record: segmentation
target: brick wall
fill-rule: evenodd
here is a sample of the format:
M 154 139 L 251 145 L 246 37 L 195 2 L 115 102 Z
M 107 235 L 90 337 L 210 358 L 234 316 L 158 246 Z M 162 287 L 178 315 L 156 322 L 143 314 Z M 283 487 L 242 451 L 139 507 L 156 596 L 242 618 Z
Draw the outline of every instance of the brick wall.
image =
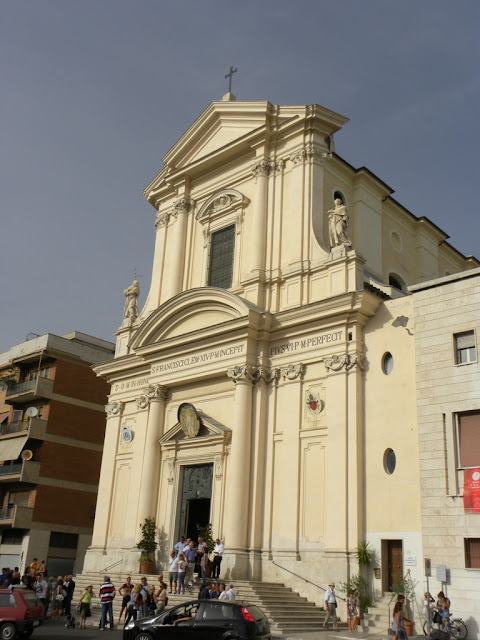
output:
M 103 444 L 106 424 L 106 417 L 103 411 L 98 411 L 52 400 L 49 407 L 47 432 L 53 434 L 83 440 L 97 444 Z
M 47 477 L 74 482 L 93 484 L 98 484 L 102 453 L 81 448 L 46 441 L 42 445 L 39 454 L 39 461 L 42 463 L 40 473 L 41 477 Z
M 78 491 L 59 487 L 53 487 L 38 485 L 33 517 L 33 521 L 47 523 L 81 527 L 92 528 L 94 517 L 97 494 L 95 493 Z
M 54 392 L 75 398 L 98 404 L 106 404 L 109 391 L 109 385 L 103 380 L 97 377 L 88 365 L 84 366 L 79 364 L 63 360 L 57 360 L 54 387 Z

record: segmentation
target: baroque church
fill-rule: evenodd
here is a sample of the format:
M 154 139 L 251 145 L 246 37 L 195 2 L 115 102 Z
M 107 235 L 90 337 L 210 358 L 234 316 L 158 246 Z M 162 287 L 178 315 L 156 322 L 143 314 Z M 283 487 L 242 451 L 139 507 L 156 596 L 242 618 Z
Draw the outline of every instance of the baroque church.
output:
M 408 286 L 478 267 L 476 259 L 464 256 L 446 241 L 448 236 L 429 219 L 415 216 L 392 197 L 392 189 L 365 167 L 355 168 L 335 152 L 334 137 L 348 119 L 319 105 L 281 107 L 265 101 L 241 102 L 228 93 L 222 101 L 212 102 L 163 158 L 163 167 L 143 193 L 153 208 L 155 241 L 151 285 L 143 310 L 137 310 L 138 282 L 127 289 L 123 323 L 117 332 L 116 358 L 95 367 L 96 373 L 111 384 L 104 450 L 92 544 L 85 557 L 85 572 L 116 564 L 121 572 L 138 572 L 140 527 L 146 517 L 154 517 L 160 534 L 159 567 L 166 567 L 168 552 L 181 536 L 196 537 L 198 525 L 212 524 L 213 535 L 226 543 L 221 574 L 234 579 L 258 579 L 284 582 L 318 599 L 304 579 L 320 584 L 344 581 L 357 570 L 355 549 L 365 539 L 377 550 L 376 591 L 386 591 L 410 563 L 414 577 L 423 578 L 413 318 Z

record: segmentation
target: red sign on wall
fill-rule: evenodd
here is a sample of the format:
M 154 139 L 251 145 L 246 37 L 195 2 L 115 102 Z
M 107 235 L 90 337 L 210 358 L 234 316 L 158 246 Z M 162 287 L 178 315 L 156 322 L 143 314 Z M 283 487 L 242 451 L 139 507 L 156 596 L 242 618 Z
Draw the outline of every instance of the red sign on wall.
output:
M 463 492 L 464 504 L 464 509 L 465 513 L 480 513 L 480 468 L 464 469 L 464 488 Z

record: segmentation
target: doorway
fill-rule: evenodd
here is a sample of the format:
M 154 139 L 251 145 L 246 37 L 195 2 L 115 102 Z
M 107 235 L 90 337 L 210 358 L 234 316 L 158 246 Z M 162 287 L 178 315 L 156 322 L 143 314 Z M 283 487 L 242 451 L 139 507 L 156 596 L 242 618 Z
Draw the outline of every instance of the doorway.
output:
M 383 577 L 382 586 L 383 591 L 392 591 L 392 586 L 403 579 L 403 540 L 382 540 L 382 562 L 383 568 L 382 573 Z
M 183 467 L 181 475 L 181 484 L 177 509 L 177 541 L 181 535 L 186 538 L 190 538 L 196 541 L 198 537 L 198 526 L 203 526 L 208 525 L 211 520 L 210 512 L 211 508 L 212 481 L 213 475 L 213 464 L 207 464 L 205 465 L 192 465 Z

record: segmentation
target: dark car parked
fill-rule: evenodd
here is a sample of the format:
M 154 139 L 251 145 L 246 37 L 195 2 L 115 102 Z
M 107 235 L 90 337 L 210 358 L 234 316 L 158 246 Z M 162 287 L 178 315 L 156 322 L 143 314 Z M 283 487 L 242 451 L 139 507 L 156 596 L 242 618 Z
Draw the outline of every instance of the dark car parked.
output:
M 153 618 L 145 618 L 130 622 L 124 629 L 123 640 L 130 640 L 196 640 L 218 640 L 270 640 L 270 626 L 268 620 L 260 609 L 254 605 L 236 601 L 214 600 L 195 600 L 175 607 Z
M 32 635 L 34 628 L 40 625 L 43 619 L 43 606 L 36 596 L 34 592 L 19 587 L 14 589 L 0 589 L 0 640 L 27 639 Z

